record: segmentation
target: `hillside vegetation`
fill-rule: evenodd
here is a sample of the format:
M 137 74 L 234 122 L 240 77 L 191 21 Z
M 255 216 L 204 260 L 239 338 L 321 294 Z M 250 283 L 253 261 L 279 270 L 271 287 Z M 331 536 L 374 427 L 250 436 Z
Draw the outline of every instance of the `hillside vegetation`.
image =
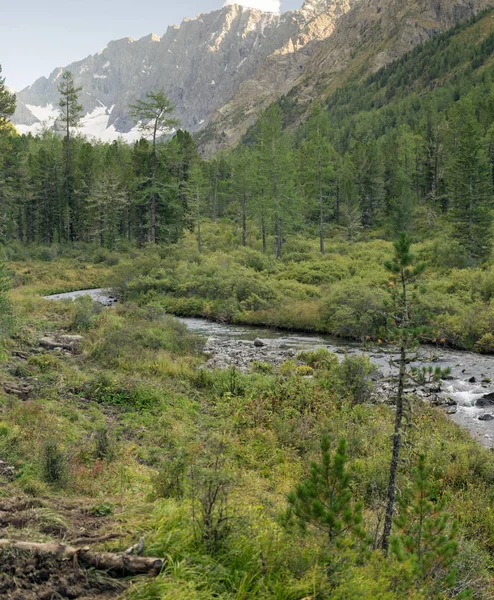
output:
M 203 161 L 190 135 L 180 130 L 169 142 L 142 139 L 135 144 L 92 144 L 77 136 L 75 128 L 62 137 L 46 132 L 39 137 L 17 135 L 6 125 L 13 101 L 0 80 L 0 314 L 0 537 L 33 542 L 61 541 L 117 552 L 130 548 L 164 560 L 163 571 L 116 581 L 115 572 L 84 571 L 75 563 L 0 548 L 0 594 L 18 600 L 55 597 L 142 600 L 323 600 L 492 600 L 492 583 L 494 458 L 440 412 L 409 391 L 408 357 L 418 341 L 494 353 L 493 179 L 494 170 L 493 10 L 441 35 L 367 79 L 356 78 L 312 109 L 303 124 L 295 95 L 269 108 L 235 151 Z M 400 375 L 391 382 L 397 390 L 388 399 L 376 393 L 376 371 L 366 358 L 307 351 L 280 365 L 256 361 L 249 371 L 208 369 L 203 340 L 191 334 L 173 314 L 329 333 L 354 340 L 398 343 Z M 120 301 L 107 309 L 85 297 L 71 303 L 43 300 L 45 294 L 111 286 Z M 60 90 L 67 103 L 66 123 L 77 122 L 77 91 L 65 73 Z M 161 107 L 168 127 L 172 107 L 159 91 L 135 107 L 144 112 Z M 390 539 L 383 534 L 392 489 L 394 517 Z M 448 374 L 430 370 L 432 386 Z
M 340 364 L 330 353 L 307 354 L 276 369 L 261 364 L 250 373 L 203 370 L 200 340 L 190 335 L 152 300 L 103 309 L 84 298 L 72 304 L 43 301 L 37 294 L 74 288 L 80 280 L 92 287 L 107 282 L 110 268 L 74 258 L 60 258 L 55 276 L 51 263 L 32 260 L 13 263 L 17 285 L 11 296 L 15 307 L 15 334 L 6 347 L 7 359 L 2 365 L 0 444 L 4 463 L 15 467 L 14 476 L 3 480 L 3 495 L 17 503 L 36 507 L 22 512 L 23 529 L 3 513 L 4 534 L 33 541 L 77 537 L 81 526 L 101 534 L 118 533 L 118 538 L 105 542 L 105 549 L 121 550 L 145 535 L 145 554 L 167 558 L 163 574 L 111 592 L 121 598 L 274 598 L 285 599 L 320 598 L 458 598 L 468 588 L 472 598 L 490 599 L 490 555 L 494 533 L 490 509 L 494 466 L 492 458 L 438 410 L 415 400 L 406 430 L 406 452 L 398 481 L 404 498 L 412 498 L 418 482 L 412 469 L 422 452 L 426 457 L 426 478 L 433 498 L 442 498 L 446 506 L 432 509 L 435 516 L 450 514 L 444 529 L 455 549 L 448 560 L 436 548 L 430 571 L 417 568 L 413 547 L 397 550 L 388 561 L 372 546 L 376 543 L 386 490 L 393 414 L 388 406 L 367 403 L 368 369 L 357 369 L 360 359 L 346 359 Z M 346 466 L 351 502 L 362 505 L 361 535 L 344 537 L 335 544 L 309 520 L 302 531 L 287 513 L 287 495 L 310 475 L 310 461 L 320 462 L 321 435 L 329 434 L 331 460 L 342 437 L 346 440 Z M 40 336 L 55 332 L 83 334 L 82 348 L 75 354 L 40 349 L 36 343 Z M 408 520 L 394 530 L 398 544 L 414 522 L 405 502 L 398 515 Z M 23 399 L 11 392 L 17 387 L 26 390 Z M 356 372 L 367 384 L 356 388 Z M 211 502 L 212 489 L 219 501 Z

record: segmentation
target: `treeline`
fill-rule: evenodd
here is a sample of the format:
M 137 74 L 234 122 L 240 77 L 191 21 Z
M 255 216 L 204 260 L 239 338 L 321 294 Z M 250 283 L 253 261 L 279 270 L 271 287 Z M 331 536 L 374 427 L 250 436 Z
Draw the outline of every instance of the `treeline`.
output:
M 109 144 L 91 143 L 76 135 L 71 141 L 71 167 L 67 170 L 66 139 L 48 131 L 38 137 L 8 135 L 0 136 L 0 235 L 4 241 L 19 240 L 27 244 L 36 243 L 43 244 L 96 241 L 103 246 L 113 249 L 119 240 L 126 240 L 143 245 L 150 237 L 150 206 L 153 200 L 153 189 L 159 185 L 157 241 L 165 243 L 175 242 L 181 237 L 187 218 L 185 184 L 190 163 L 197 158 L 197 152 L 189 133 L 178 131 L 172 140 L 158 147 L 157 180 L 151 187 L 152 143 L 143 138 L 132 147 L 120 142 Z
M 186 228 L 195 228 L 199 252 L 204 248 L 200 230 L 203 219 L 229 219 L 236 227 L 239 245 L 254 243 L 281 258 L 286 240 L 296 232 L 319 237 L 322 254 L 329 231 L 338 230 L 351 241 L 369 232 L 391 238 L 403 231 L 425 238 L 440 229 L 450 235 L 454 266 L 469 266 L 487 261 L 491 255 L 494 164 L 494 85 L 492 10 L 424 44 L 362 82 L 352 81 L 322 104 L 314 104 L 304 124 L 296 128 L 289 126 L 297 110 L 291 98 L 285 98 L 265 112 L 235 151 L 203 161 L 189 133 L 179 131 L 166 142 L 159 141 L 166 128 L 153 129 L 156 114 L 143 100 L 133 107 L 133 116 L 148 125 L 147 136 L 133 145 L 90 143 L 77 136 L 71 113 L 77 114 L 77 90 L 69 80 L 60 88 L 62 115 L 67 129 L 62 137 L 46 132 L 39 137 L 3 134 L 0 139 L 0 195 L 2 239 L 45 244 L 93 240 L 111 249 L 120 241 L 174 243 Z M 165 115 L 172 111 L 165 98 L 158 93 L 149 100 L 161 100 Z

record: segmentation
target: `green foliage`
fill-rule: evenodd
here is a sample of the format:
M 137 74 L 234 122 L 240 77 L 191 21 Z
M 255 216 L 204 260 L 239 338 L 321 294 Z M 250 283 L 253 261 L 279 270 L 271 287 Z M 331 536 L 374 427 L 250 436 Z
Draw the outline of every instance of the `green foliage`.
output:
M 345 440 L 341 440 L 336 450 L 332 452 L 329 436 L 325 435 L 322 439 L 321 446 L 321 462 L 311 462 L 309 477 L 299 485 L 287 498 L 290 506 L 289 513 L 297 517 L 302 527 L 313 526 L 325 533 L 330 547 L 344 544 L 346 539 L 365 540 L 366 534 L 362 526 L 362 505 L 354 501 L 350 485 L 350 476 L 346 469 L 347 453 Z
M 419 580 L 431 593 L 454 588 L 456 573 L 452 566 L 458 554 L 458 545 L 456 540 L 458 533 L 458 522 L 450 520 L 450 516 L 445 510 L 445 500 L 437 498 L 431 482 L 430 469 L 426 465 L 425 455 L 421 454 L 412 472 L 412 485 L 400 500 L 401 512 L 395 522 L 401 532 L 392 539 L 392 548 L 399 561 L 412 560 Z M 469 597 L 468 590 L 464 590 L 460 597 L 464 598 Z
M 14 113 L 16 105 L 16 96 L 7 89 L 5 85 L 5 78 L 2 78 L 1 75 L 2 69 L 0 64 L 0 134 L 8 122 L 9 117 Z
M 58 487 L 62 487 L 67 484 L 68 476 L 67 461 L 64 453 L 60 448 L 57 442 L 53 440 L 49 440 L 44 443 L 42 449 L 41 462 L 43 478 L 45 482 Z
M 71 315 L 70 328 L 79 331 L 87 331 L 93 327 L 99 315 L 101 314 L 102 308 L 101 304 L 92 300 L 92 298 L 83 296 L 75 299 L 70 305 L 71 311 L 70 309 Z
M 316 350 L 304 351 L 297 353 L 297 359 L 301 362 L 305 363 L 314 369 L 319 370 L 333 370 L 338 364 L 337 356 L 324 348 L 320 348 Z
M 4 340 L 9 336 L 12 331 L 12 327 L 13 323 L 12 318 L 12 306 L 7 294 L 11 286 L 11 277 L 4 263 L 0 261 L 0 354 Z
M 95 506 L 90 509 L 91 514 L 96 517 L 103 517 L 108 516 L 113 514 L 114 510 L 114 506 L 109 502 L 105 502 L 101 504 L 96 506 Z
M 338 368 L 338 375 L 342 383 L 342 388 L 349 396 L 353 402 L 358 404 L 370 401 L 375 388 L 373 378 L 377 373 L 377 369 L 368 357 L 346 355 Z

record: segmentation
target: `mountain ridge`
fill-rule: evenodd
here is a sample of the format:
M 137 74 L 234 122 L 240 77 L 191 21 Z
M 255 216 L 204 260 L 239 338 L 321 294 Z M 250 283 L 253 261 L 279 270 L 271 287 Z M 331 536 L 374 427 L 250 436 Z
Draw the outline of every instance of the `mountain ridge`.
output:
M 162 37 L 152 33 L 137 40 L 127 38 L 111 41 L 100 51 L 65 67 L 59 67 L 18 93 L 18 107 L 13 120 L 21 133 L 38 133 L 45 122 L 50 128 L 56 118 L 58 101 L 57 78 L 66 70 L 73 71 L 76 85 L 83 87 L 81 98 L 85 114 L 82 131 L 86 136 L 108 141 L 121 137 L 130 142 L 140 137 L 140 132 L 128 115 L 128 105 L 148 92 L 162 87 L 173 104 L 182 127 L 195 134 L 203 153 L 208 154 L 235 144 L 269 104 L 288 94 L 300 104 L 301 118 L 312 101 L 325 96 L 344 83 L 349 75 L 360 71 L 363 76 L 387 64 L 438 33 L 494 4 L 494 0 L 410 0 L 405 3 L 397 0 L 307 0 L 299 10 L 278 14 L 232 5 L 182 21 L 182 25 L 170 25 Z

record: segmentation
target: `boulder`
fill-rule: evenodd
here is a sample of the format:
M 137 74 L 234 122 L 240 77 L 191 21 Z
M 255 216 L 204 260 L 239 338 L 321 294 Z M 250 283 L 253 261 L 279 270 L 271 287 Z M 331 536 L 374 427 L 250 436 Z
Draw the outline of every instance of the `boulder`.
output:
M 494 392 L 490 392 L 490 393 L 484 395 L 476 401 L 476 406 L 482 408 L 488 406 L 494 405 Z
M 254 341 L 254 347 L 258 348 L 265 347 L 266 345 L 266 343 L 262 340 L 260 338 L 256 338 Z
M 478 418 L 479 420 L 484 421 L 489 421 L 494 420 L 494 416 L 490 414 L 486 413 L 487 414 L 480 415 Z

